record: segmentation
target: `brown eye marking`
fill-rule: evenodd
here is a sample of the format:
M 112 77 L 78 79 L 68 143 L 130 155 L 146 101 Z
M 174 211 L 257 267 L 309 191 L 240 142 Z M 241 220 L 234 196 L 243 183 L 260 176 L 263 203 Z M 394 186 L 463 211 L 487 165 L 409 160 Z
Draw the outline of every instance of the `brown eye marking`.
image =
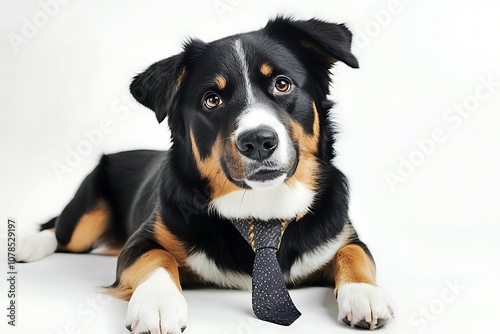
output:
M 224 90 L 227 84 L 227 80 L 221 75 L 217 75 L 214 81 L 216 85 L 219 90 Z
M 263 63 L 260 69 L 260 72 L 266 77 L 267 77 L 271 76 L 273 69 L 269 64 L 265 63 Z

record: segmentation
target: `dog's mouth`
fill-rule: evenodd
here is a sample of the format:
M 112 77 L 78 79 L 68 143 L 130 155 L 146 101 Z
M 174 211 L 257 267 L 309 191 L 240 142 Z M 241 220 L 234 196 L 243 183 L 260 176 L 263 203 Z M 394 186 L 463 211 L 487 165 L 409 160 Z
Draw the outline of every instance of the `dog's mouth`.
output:
M 286 172 L 282 170 L 266 169 L 260 169 L 251 174 L 247 175 L 246 180 L 253 182 L 265 182 L 274 180 L 279 178 L 283 176 L 281 175 L 287 174 Z
M 295 174 L 299 161 L 298 154 L 295 154 L 292 164 L 286 167 L 275 165 L 277 164 L 268 164 L 264 165 L 261 163 L 251 163 L 245 166 L 243 171 L 232 171 L 225 162 L 223 159 L 222 164 L 223 169 L 229 180 L 239 187 L 246 189 L 252 189 L 271 188 L 284 182 Z M 240 177 L 236 177 L 235 175 L 241 175 Z
M 265 169 L 261 169 L 256 172 L 251 174 L 246 177 L 245 182 L 248 185 L 253 189 L 267 188 L 271 188 L 275 186 L 284 182 L 287 177 L 287 173 L 282 170 Z

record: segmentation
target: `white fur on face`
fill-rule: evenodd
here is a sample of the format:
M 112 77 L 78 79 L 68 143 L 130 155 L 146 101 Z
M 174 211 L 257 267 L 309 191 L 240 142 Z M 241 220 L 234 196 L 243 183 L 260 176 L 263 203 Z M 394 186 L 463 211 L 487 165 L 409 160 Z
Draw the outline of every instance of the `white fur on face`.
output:
M 269 127 L 275 131 L 278 137 L 278 146 L 273 154 L 269 159 L 274 164 L 282 166 L 289 166 L 291 163 L 290 159 L 292 151 L 293 151 L 292 142 L 287 130 L 283 123 L 276 118 L 273 113 L 264 106 L 256 105 L 246 109 L 237 119 L 237 126 L 232 138 L 236 138 L 242 133 L 256 129 L 260 126 L 265 126 Z M 249 158 L 243 157 L 244 160 Z
M 249 65 L 247 63 L 244 49 L 240 39 L 235 41 L 234 46 L 240 65 L 241 70 L 243 74 L 246 94 L 246 105 L 236 122 L 236 129 L 232 135 L 232 139 L 236 140 L 238 136 L 245 132 L 254 130 L 261 126 L 266 126 L 272 129 L 276 132 L 278 139 L 278 146 L 271 156 L 266 161 L 268 165 L 285 168 L 290 166 L 293 161 L 290 161 L 293 156 L 293 145 L 285 125 L 278 119 L 270 108 L 263 104 L 259 104 L 254 95 L 252 85 L 250 81 Z M 264 189 L 273 187 L 282 184 L 286 177 L 285 172 L 284 175 L 273 180 L 262 182 L 250 181 L 246 179 L 242 180 L 253 189 Z M 249 165 L 256 162 L 242 155 L 241 158 L 245 164 Z M 251 172 L 257 172 L 258 169 Z
M 237 57 L 239 61 L 241 70 L 244 78 L 246 91 L 246 99 L 247 105 L 255 104 L 255 98 L 253 94 L 248 63 L 247 64 L 245 53 L 240 39 L 237 39 L 234 43 L 233 47 L 234 47 Z
M 242 181 L 252 188 L 237 190 L 217 198 L 210 203 L 211 208 L 223 217 L 232 219 L 253 217 L 257 219 L 267 220 L 275 218 L 284 219 L 290 219 L 307 212 L 313 202 L 315 194 L 304 184 L 296 181 L 293 186 L 286 183 L 287 171 L 295 161 L 295 153 L 292 141 L 285 125 L 278 118 L 275 113 L 270 107 L 258 102 L 255 97 L 250 79 L 249 65 L 246 60 L 245 51 L 242 43 L 239 39 L 234 42 L 234 48 L 244 80 L 246 97 L 245 106 L 236 122 L 236 129 L 231 136 L 234 142 L 238 136 L 245 132 L 254 130 L 261 126 L 267 126 L 276 132 L 278 139 L 278 145 L 272 155 L 262 163 L 257 162 L 242 155 L 241 159 L 245 166 L 245 173 L 253 174 L 266 169 L 283 170 L 283 174 L 273 179 L 262 182 L 247 180 L 246 175 Z

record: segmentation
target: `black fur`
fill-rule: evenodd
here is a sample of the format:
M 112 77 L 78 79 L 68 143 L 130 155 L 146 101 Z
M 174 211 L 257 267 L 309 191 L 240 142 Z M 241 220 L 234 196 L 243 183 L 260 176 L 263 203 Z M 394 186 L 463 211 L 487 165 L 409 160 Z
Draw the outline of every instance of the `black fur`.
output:
M 317 158 L 319 165 L 319 183 L 313 207 L 299 222 L 292 222 L 287 229 L 278 252 L 279 262 L 285 275 L 300 256 L 334 238 L 348 223 L 348 186 L 346 178 L 331 162 L 335 155 L 333 148 L 334 130 L 329 121 L 329 114 L 333 103 L 328 100 L 331 67 L 337 60 L 358 68 L 358 62 L 350 50 L 351 34 L 345 26 L 323 22 L 319 20 L 297 21 L 279 17 L 259 31 L 230 37 L 209 43 L 193 40 L 188 41 L 183 52 L 153 64 L 144 72 L 136 76 L 130 87 L 131 93 L 140 103 L 153 110 L 159 122 L 167 118 L 172 132 L 172 147 L 168 152 L 152 151 L 133 151 L 104 156 L 95 171 L 86 179 L 75 197 L 59 218 L 57 237 L 60 243 L 66 243 L 76 221 L 96 200 L 104 198 L 112 208 L 112 237 L 118 242 L 128 241 L 119 259 L 118 275 L 146 251 L 161 247 L 154 239 L 152 228 L 158 213 L 167 227 L 185 246 L 188 253 L 202 251 L 221 268 L 251 274 L 254 253 L 228 220 L 210 212 L 208 208 L 211 194 L 209 182 L 198 171 L 188 134 L 194 132 L 202 159 L 209 156 L 217 136 L 227 137 L 234 129 L 235 120 L 244 106 L 242 95 L 245 83 L 241 74 L 237 72 L 237 60 L 232 56 L 234 39 L 239 38 L 245 46 L 250 67 L 265 62 L 272 63 L 274 71 L 293 77 L 298 87 L 295 93 L 277 100 L 268 93 L 269 79 L 252 73 L 251 81 L 257 86 L 258 99 L 278 110 L 283 111 L 292 118 L 309 134 L 313 134 L 313 120 L 310 100 L 316 101 L 320 126 L 320 137 Z M 206 112 L 201 103 L 206 91 L 217 91 L 225 101 L 224 111 Z M 213 74 L 221 73 L 228 77 L 228 87 L 219 92 L 212 81 Z M 314 282 L 320 284 L 334 284 L 330 280 Z M 75 223 L 68 223 L 65 216 L 71 216 Z M 354 235 L 352 243 L 362 244 Z

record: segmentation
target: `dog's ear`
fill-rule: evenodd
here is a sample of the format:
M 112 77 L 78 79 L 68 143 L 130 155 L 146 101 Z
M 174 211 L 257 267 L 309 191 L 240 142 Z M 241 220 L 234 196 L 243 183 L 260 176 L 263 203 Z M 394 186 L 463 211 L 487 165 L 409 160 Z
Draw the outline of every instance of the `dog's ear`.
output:
M 304 21 L 281 17 L 277 17 L 275 20 L 269 21 L 264 30 L 270 37 L 275 38 L 285 43 L 298 51 L 306 52 L 315 56 L 315 60 L 321 62 L 329 68 L 337 61 L 343 62 L 349 66 L 355 68 L 359 67 L 357 59 L 351 52 L 351 46 L 352 34 L 346 26 L 342 24 L 329 23 L 321 20 L 315 19 Z
M 183 55 L 182 53 L 160 61 L 153 64 L 142 73 L 135 76 L 130 86 L 130 92 L 137 101 L 155 112 L 158 122 L 163 121 L 167 115 L 171 112 L 173 100 L 181 85 L 185 71 L 182 66 L 181 60 Z
M 176 96 L 181 88 L 189 67 L 195 60 L 196 56 L 205 45 L 204 42 L 197 40 L 190 40 L 184 44 L 184 51 L 179 54 L 157 62 L 147 68 L 144 72 L 137 75 L 133 80 L 130 86 L 130 92 L 137 101 L 155 112 L 158 122 L 162 122 L 168 115 L 169 125 L 173 133 L 181 131 L 178 127 L 183 123 L 171 120 L 176 118 L 175 105 Z

